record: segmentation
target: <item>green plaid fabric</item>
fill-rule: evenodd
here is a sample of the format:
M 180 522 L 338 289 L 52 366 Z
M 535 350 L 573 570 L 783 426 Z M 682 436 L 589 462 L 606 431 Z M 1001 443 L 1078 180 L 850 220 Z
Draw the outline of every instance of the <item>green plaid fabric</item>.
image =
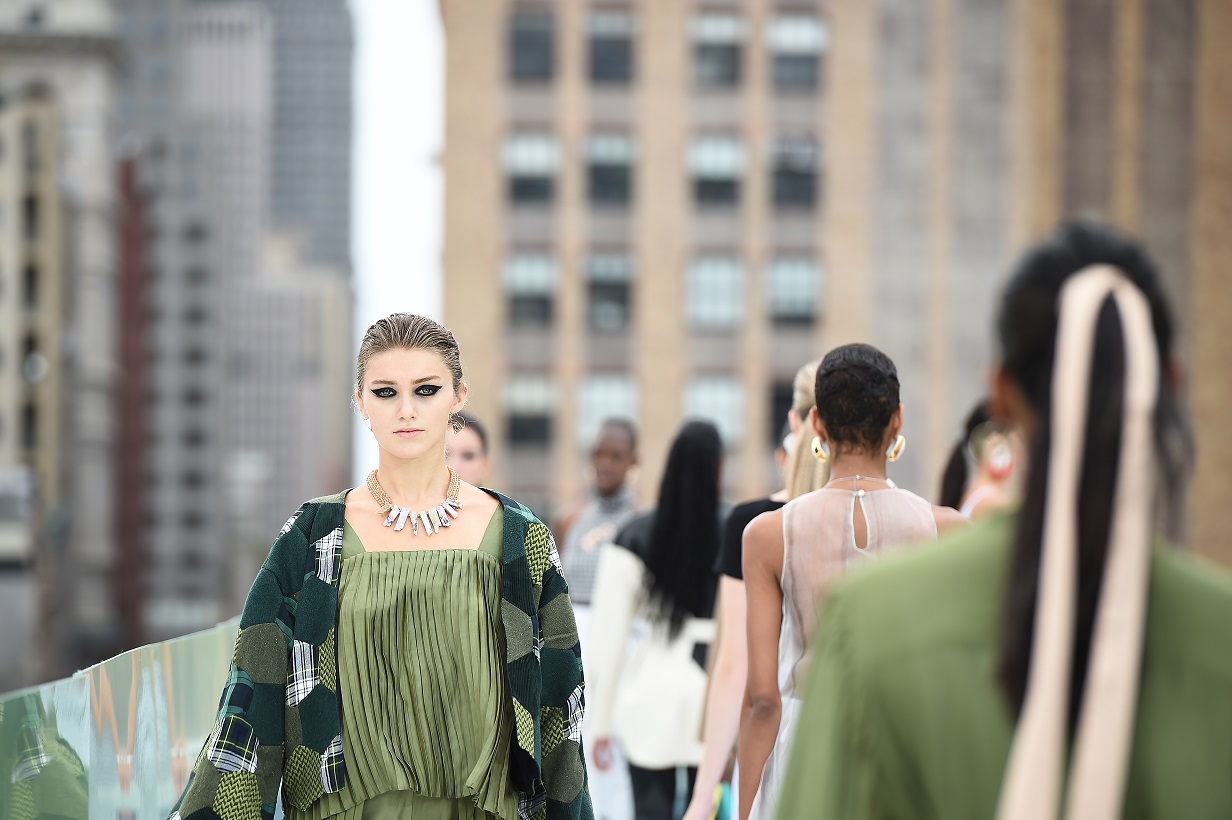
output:
M 341 791 L 346 785 L 346 765 L 341 742 L 340 687 L 323 680 L 322 669 L 336 668 L 337 589 L 340 573 L 345 493 L 304 503 L 281 530 L 245 601 L 234 658 L 221 699 L 218 724 L 205 745 L 172 816 L 184 820 L 269 816 L 281 788 L 284 802 L 303 810 L 325 793 Z M 548 528 L 520 503 L 493 492 L 504 508 L 502 612 L 507 644 L 506 666 L 517 732 L 511 740 L 511 779 L 520 796 L 520 816 L 540 820 L 593 820 L 580 741 L 584 686 L 577 631 L 555 543 Z M 237 788 L 234 779 L 224 799 L 218 800 L 223 775 L 234 772 L 256 773 L 257 789 Z M 544 719 L 553 727 L 550 749 L 543 742 Z M 323 661 L 322 651 L 334 656 Z

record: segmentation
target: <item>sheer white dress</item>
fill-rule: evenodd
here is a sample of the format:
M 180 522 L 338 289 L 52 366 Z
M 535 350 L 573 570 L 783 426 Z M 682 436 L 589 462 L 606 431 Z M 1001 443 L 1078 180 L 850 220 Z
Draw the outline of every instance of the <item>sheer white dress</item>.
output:
M 891 484 L 885 489 L 869 490 L 838 487 L 823 488 L 793 500 L 783 508 L 784 553 L 781 580 L 783 608 L 779 653 L 778 676 L 782 705 L 779 729 L 773 749 L 767 761 L 750 817 L 756 820 L 773 820 L 801 704 L 797 693 L 803 693 L 810 640 L 827 587 L 844 573 L 879 557 L 937 539 L 937 530 L 932 504 L 916 495 Z M 867 524 L 866 546 L 857 547 L 854 524 L 857 504 Z

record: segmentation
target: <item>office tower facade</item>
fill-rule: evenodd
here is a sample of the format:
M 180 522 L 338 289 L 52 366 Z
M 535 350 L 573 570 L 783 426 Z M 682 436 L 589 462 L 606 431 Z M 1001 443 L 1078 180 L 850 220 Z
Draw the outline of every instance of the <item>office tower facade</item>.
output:
M 113 452 L 115 351 L 114 300 L 116 266 L 114 136 L 114 99 L 120 52 L 112 36 L 112 8 L 102 0 L 72 0 L 57 4 L 18 2 L 0 8 L 0 234 L 0 469 L 10 476 L 25 473 L 26 501 L 6 507 L 29 525 L 24 538 L 11 537 L 5 563 L 5 655 L 18 660 L 6 672 L 22 684 L 38 676 L 59 674 L 97 658 L 115 645 Z M 9 536 L 19 534 L 9 520 Z
M 141 169 L 150 217 L 149 393 L 147 468 L 144 485 L 149 551 L 145 621 L 150 638 L 159 639 L 201 628 L 237 612 L 255 571 L 254 554 L 264 552 L 273 533 L 304 499 L 340 488 L 350 475 L 347 419 L 327 410 L 332 401 L 344 415 L 351 378 L 337 362 L 350 358 L 348 271 L 312 254 L 315 226 L 306 220 L 284 225 L 272 201 L 280 177 L 274 160 L 278 115 L 278 17 L 261 0 L 122 0 L 120 26 L 132 61 L 124 88 L 125 121 L 141 148 Z M 324 143 L 341 142 L 334 153 L 349 163 L 349 128 L 325 129 Z M 349 199 L 345 188 L 333 200 L 344 229 L 349 219 Z M 298 131 L 301 142 L 317 146 L 323 135 L 309 122 Z M 302 161 L 293 171 L 312 178 L 310 162 Z M 330 72 L 343 71 L 349 84 L 349 66 L 334 63 Z M 311 189 L 295 196 L 312 200 Z M 274 246 L 294 249 L 271 253 Z
M 265 0 L 273 29 L 273 90 L 271 178 L 272 221 L 278 230 L 298 232 L 305 257 L 327 264 L 341 274 L 350 275 L 351 261 L 352 71 L 354 32 L 347 0 Z
M 1204 0 L 1049 0 L 1045 2 L 880 2 L 832 0 L 829 16 L 843 33 L 832 49 L 826 138 L 832 169 L 825 239 L 831 270 L 829 340 L 873 339 L 895 356 L 913 385 L 906 391 L 911 428 L 925 431 L 926 463 L 936 463 L 992 362 L 995 298 L 1017 253 L 1067 218 L 1096 218 L 1140 237 L 1163 271 L 1177 323 L 1198 447 L 1197 473 L 1191 489 L 1190 539 L 1228 564 L 1232 561 L 1223 533 L 1226 501 L 1232 489 L 1232 439 L 1224 420 L 1232 382 L 1232 347 L 1219 327 L 1232 294 L 1224 267 L 1230 250 L 1227 223 L 1232 213 L 1232 150 L 1226 136 L 1232 109 L 1227 102 L 1228 51 L 1223 44 L 1232 30 L 1232 8 Z
M 819 3 L 496 2 L 463 4 L 441 2 L 447 45 L 445 171 L 444 306 L 446 322 L 459 338 L 471 391 L 471 410 L 494 431 L 495 484 L 551 518 L 578 501 L 585 490 L 587 447 L 604 416 L 628 416 L 642 429 L 642 498 L 652 496 L 673 433 L 686 417 L 708 417 L 717 423 L 726 444 L 725 483 L 731 495 L 763 493 L 775 480 L 771 455 L 790 401 L 790 382 L 798 366 L 821 353 L 827 276 L 819 241 L 824 193 L 821 96 L 828 38 Z

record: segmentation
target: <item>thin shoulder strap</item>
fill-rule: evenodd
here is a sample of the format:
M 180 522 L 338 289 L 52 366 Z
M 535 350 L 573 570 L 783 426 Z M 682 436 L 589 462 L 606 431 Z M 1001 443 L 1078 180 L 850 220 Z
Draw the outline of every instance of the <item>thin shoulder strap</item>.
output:
M 1159 364 L 1149 306 L 1144 295 L 1119 269 L 1097 265 L 1076 273 L 1062 288 L 1052 391 L 1052 426 L 1040 572 L 1028 683 L 999 798 L 997 820 L 1042 820 L 1055 818 L 1063 782 L 1077 587 L 1077 506 L 1094 340 L 1099 311 L 1110 296 L 1119 310 L 1126 349 L 1125 401 L 1119 467 L 1102 588 L 1095 619 L 1081 712 L 1078 719 L 1064 815 L 1068 820 L 1115 820 L 1120 817 L 1131 750 L 1145 618 L 1154 477 L 1152 427 L 1159 382 Z

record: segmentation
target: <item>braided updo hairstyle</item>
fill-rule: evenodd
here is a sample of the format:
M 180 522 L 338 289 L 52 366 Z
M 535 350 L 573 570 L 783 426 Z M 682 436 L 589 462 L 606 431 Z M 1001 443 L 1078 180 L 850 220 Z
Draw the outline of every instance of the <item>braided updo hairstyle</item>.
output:
M 818 370 L 815 385 L 816 409 L 825 427 L 832 448 L 878 450 L 883 445 L 887 429 L 900 403 L 900 386 L 896 368 L 891 359 L 874 346 L 858 343 L 841 346 L 831 351 L 824 357 Z

